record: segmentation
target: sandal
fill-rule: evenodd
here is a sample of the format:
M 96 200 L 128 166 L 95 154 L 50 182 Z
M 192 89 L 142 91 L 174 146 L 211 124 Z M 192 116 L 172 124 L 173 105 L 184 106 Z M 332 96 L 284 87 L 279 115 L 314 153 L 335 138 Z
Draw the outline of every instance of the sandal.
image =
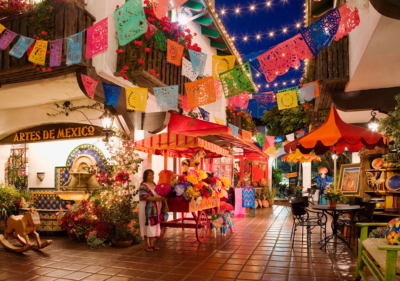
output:
M 145 251 L 149 252 L 153 252 L 153 248 L 152 247 L 148 247 L 144 249 L 146 250 Z
M 152 249 L 155 250 L 159 250 L 161 249 L 155 246 L 152 246 Z

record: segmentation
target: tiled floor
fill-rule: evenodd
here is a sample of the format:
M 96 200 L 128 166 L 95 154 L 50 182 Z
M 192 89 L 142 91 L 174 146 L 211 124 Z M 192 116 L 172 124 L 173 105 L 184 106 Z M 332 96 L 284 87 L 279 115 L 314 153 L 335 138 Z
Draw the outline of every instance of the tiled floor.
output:
M 70 241 L 66 238 L 55 238 L 52 245 L 42 251 L 29 251 L 22 254 L 14 254 L 0 248 L 0 280 L 34 280 L 39 281 L 62 280 L 96 280 L 121 281 L 137 279 L 158 280 L 187 280 L 192 281 L 215 280 L 288 280 L 293 281 L 304 280 L 354 280 L 356 258 L 344 247 L 339 247 L 337 252 L 320 250 L 318 245 L 319 229 L 314 236 L 312 248 L 308 253 L 306 245 L 301 242 L 301 235 L 296 236 L 295 247 L 291 249 L 290 236 L 292 221 L 289 207 L 276 206 L 266 209 L 258 209 L 255 217 L 234 220 L 235 233 L 228 233 L 226 237 L 209 238 L 202 244 L 197 243 L 193 230 L 168 229 L 164 238 L 156 244 L 163 250 L 150 253 L 144 251 L 143 244 L 123 249 L 110 247 L 91 251 L 84 243 Z

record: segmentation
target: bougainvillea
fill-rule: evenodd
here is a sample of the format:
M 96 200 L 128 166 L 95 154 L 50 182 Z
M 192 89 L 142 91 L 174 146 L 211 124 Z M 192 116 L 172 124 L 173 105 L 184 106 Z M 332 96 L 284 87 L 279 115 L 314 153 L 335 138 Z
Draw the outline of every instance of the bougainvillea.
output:
M 256 132 L 256 126 L 251 116 L 247 111 L 241 110 L 236 109 L 234 106 L 227 106 L 226 108 L 226 112 L 227 122 L 233 124 L 234 119 L 241 116 L 242 128 L 242 129 L 253 133 L 254 135 Z
M 160 36 L 178 43 L 185 47 L 184 53 L 184 57 L 189 57 L 188 52 L 189 49 L 200 52 L 201 52 L 201 49 L 196 42 L 194 45 L 192 41 L 194 36 L 188 28 L 185 29 L 179 26 L 178 22 L 170 22 L 170 18 L 168 16 L 158 19 L 155 15 L 152 3 L 147 0 L 143 2 L 144 4 L 144 10 L 148 24 L 148 28 L 145 34 L 136 40 L 126 55 L 128 57 L 129 65 L 124 66 L 124 67 L 120 74 L 124 79 L 132 81 L 135 85 L 137 82 L 133 72 L 143 67 L 143 62 L 137 54 L 146 52 L 149 53 L 156 47 L 158 51 L 155 59 L 158 63 L 163 59 L 165 50 L 161 49 L 159 45 L 156 42 L 156 37 Z M 150 73 L 156 77 L 159 77 L 160 73 L 160 69 L 156 66 L 155 68 L 150 70 Z M 148 65 L 154 65 L 152 57 L 147 62 Z M 119 48 L 116 52 L 119 53 L 124 51 Z

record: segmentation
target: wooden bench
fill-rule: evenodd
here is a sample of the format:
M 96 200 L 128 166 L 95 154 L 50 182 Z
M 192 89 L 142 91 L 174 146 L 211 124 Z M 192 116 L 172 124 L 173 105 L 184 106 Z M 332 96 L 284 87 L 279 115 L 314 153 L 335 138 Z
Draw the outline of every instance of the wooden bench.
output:
M 361 227 L 361 231 L 359 249 L 357 266 L 356 271 L 356 280 L 358 281 L 362 279 L 368 280 L 366 274 L 363 270 L 366 265 L 375 278 L 379 281 L 389 281 L 396 280 L 396 272 L 400 272 L 400 259 L 397 258 L 400 250 L 400 246 L 394 245 L 388 245 L 387 239 L 373 238 L 368 238 L 368 227 L 386 227 L 388 223 L 357 223 L 356 226 Z

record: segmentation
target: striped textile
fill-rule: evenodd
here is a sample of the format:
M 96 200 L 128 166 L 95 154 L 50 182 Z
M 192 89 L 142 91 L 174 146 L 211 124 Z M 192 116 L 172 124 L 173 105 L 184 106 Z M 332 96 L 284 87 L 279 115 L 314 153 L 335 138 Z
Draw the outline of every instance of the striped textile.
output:
M 229 156 L 229 151 L 209 142 L 199 138 L 187 136 L 168 133 L 161 133 L 161 134 L 148 138 L 135 142 L 135 148 L 136 150 L 157 155 L 163 155 L 167 152 L 167 156 L 172 157 L 182 158 L 183 157 L 188 158 L 193 157 L 198 148 L 203 148 L 206 152 L 209 158 L 225 156 Z

